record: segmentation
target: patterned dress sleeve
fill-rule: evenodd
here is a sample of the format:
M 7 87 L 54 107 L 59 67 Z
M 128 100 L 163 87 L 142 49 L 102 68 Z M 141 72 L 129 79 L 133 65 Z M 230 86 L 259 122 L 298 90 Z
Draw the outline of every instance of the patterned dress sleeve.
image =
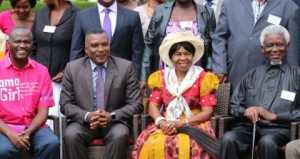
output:
M 149 99 L 149 102 L 152 102 L 157 104 L 160 105 L 162 101 L 161 93 L 163 85 L 163 78 L 162 71 L 157 71 L 153 73 L 149 76 L 147 83 L 150 90 L 151 91 Z
M 219 81 L 218 77 L 214 74 L 210 72 L 206 72 L 204 76 L 200 81 L 200 99 L 199 104 L 202 106 L 207 106 L 214 107 L 216 104 L 216 98 L 214 93 L 218 87 L 219 85 Z

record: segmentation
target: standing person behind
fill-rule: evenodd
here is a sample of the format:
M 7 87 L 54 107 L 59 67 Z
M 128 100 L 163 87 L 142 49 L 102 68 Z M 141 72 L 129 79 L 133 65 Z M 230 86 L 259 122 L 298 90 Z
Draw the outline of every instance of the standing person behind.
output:
M 32 26 L 34 19 L 35 13 L 34 15 L 33 9 L 36 4 L 36 0 L 10 0 L 10 3 L 12 7 L 12 9 L 0 12 L 0 30 L 4 33 L 8 35 L 10 35 L 11 31 L 17 26 L 22 26 L 30 29 Z
M 5 34 L 0 30 L 0 60 L 4 58 L 5 54 L 6 48 L 7 35 Z
M 126 158 L 127 150 L 129 145 L 128 140 L 130 133 L 131 122 L 134 114 L 142 113 L 143 108 L 141 99 L 141 94 L 137 77 L 132 63 L 126 60 L 116 57 L 110 55 L 110 49 L 109 36 L 101 29 L 87 31 L 85 41 L 85 51 L 88 56 L 69 62 L 65 70 L 63 84 L 63 88 L 60 101 L 62 114 L 64 113 L 68 121 L 64 136 L 66 152 L 69 159 L 81 159 L 88 158 L 88 148 L 89 144 L 94 138 L 99 137 L 103 138 L 106 143 L 103 158 L 108 159 L 119 159 Z
M 222 10 L 219 19 L 219 21 L 213 36 L 213 40 L 212 69 L 214 73 L 218 74 L 220 78 L 227 78 L 233 88 L 235 88 L 240 80 L 249 70 L 266 62 L 266 61 L 261 52 L 261 47 L 259 41 L 259 37 L 262 29 L 271 24 L 281 25 L 287 28 L 288 30 L 294 26 L 292 18 L 297 7 L 295 3 L 290 0 L 224 0 Z M 299 57 L 297 51 L 293 51 L 288 53 L 286 60 L 292 65 L 298 65 L 299 61 Z M 289 48 L 295 47 L 294 42 L 296 41 L 292 41 Z
M 164 2 L 164 0 L 148 0 L 145 4 L 141 5 L 134 9 L 134 10 L 138 12 L 141 20 L 143 34 L 145 39 L 145 37 L 146 33 L 148 29 L 149 24 L 154 12 L 154 10 L 156 7 L 158 5 Z
M 207 159 L 211 157 L 206 152 L 189 134 L 179 133 L 180 129 L 184 127 L 199 129 L 211 136 L 214 137 L 214 132 L 211 126 L 210 119 L 216 104 L 216 99 L 214 93 L 218 86 L 219 81 L 216 75 L 208 72 L 205 72 L 203 68 L 193 65 L 202 57 L 204 49 L 203 41 L 190 32 L 187 31 L 183 32 L 171 33 L 166 36 L 161 45 L 159 50 L 161 59 L 170 66 L 151 74 L 148 80 L 148 85 L 152 91 L 149 100 L 149 113 L 155 122 L 142 132 L 136 141 L 133 152 L 133 159 L 175 159 L 179 158 L 198 159 Z
M 143 34 L 140 19 L 138 13 L 125 8 L 117 4 L 116 0 L 99 0 L 96 7 L 92 7 L 88 9 L 79 12 L 76 17 L 72 40 L 70 60 L 74 60 L 81 57 L 85 56 L 84 49 L 84 38 L 87 31 L 92 28 L 102 28 L 108 35 L 112 51 L 112 55 L 126 59 L 133 62 L 133 63 L 139 78 L 141 67 L 141 63 L 144 46 Z
M 197 5 L 193 0 L 174 0 L 163 4 L 156 7 L 154 14 L 151 20 L 146 34 L 145 41 L 145 46 L 142 64 L 142 75 L 141 77 L 142 81 L 145 81 L 150 73 L 155 71 L 160 68 L 164 68 L 164 65 L 160 59 L 158 52 L 158 49 L 163 39 L 167 34 L 177 32 L 183 30 L 187 30 L 193 32 L 193 34 L 200 37 L 204 39 L 205 45 L 205 51 L 204 56 L 201 61 L 201 65 L 206 68 L 209 67 L 210 45 L 210 36 L 215 28 L 215 18 L 212 9 L 205 7 L 201 5 Z
M 225 0 L 195 0 L 195 2 L 199 4 L 206 5 L 213 9 L 215 14 L 216 22 L 218 22 L 219 17 L 221 10 L 221 6 L 222 8 L 223 2 Z
M 1 85 L 0 104 L 0 159 L 10 159 L 21 158 L 21 152 L 24 151 L 33 152 L 36 159 L 59 159 L 59 143 L 57 138 L 49 128 L 44 125 L 48 114 L 48 107 L 54 106 L 53 105 L 51 82 L 47 69 L 43 66 L 28 57 L 31 52 L 32 44 L 32 35 L 29 29 L 17 27 L 11 31 L 9 41 L 10 51 L 9 56 L 6 56 L 5 59 L 0 62 L 0 81 Z
M 260 159 L 284 159 L 284 153 L 282 148 L 290 139 L 290 122 L 296 121 L 300 121 L 300 100 L 299 96 L 300 80 L 300 68 L 297 66 L 290 66 L 285 60 L 290 39 L 290 34 L 285 28 L 279 25 L 272 25 L 265 28 L 261 33 L 260 40 L 262 52 L 268 62 L 249 71 L 242 79 L 234 91 L 230 102 L 231 106 L 230 112 L 235 118 L 232 130 L 224 134 L 221 145 L 220 159 L 240 159 L 242 154 L 248 154 L 247 152 L 250 148 L 252 141 L 253 133 L 253 124 L 256 123 L 256 129 L 257 157 Z
M 64 0 L 44 0 L 46 6 L 42 9 L 36 13 L 36 16 L 32 30 L 33 30 L 34 44 L 34 49 L 31 57 L 35 59 L 39 62 L 48 68 L 49 73 L 53 81 L 59 83 L 62 81 L 63 75 L 63 71 L 65 67 L 67 62 L 69 61 L 71 44 L 73 30 L 75 17 L 78 10 L 76 7 L 71 4 L 71 2 Z

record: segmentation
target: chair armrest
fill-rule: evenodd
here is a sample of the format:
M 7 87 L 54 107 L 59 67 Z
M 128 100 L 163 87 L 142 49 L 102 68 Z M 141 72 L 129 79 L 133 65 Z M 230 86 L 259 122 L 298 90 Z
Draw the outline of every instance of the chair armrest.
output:
M 300 121 L 298 122 L 291 122 L 290 129 L 290 139 L 293 140 L 298 139 L 296 138 L 300 137 L 299 135 L 299 131 Z
M 58 138 L 60 135 L 60 133 L 59 128 L 60 130 L 59 124 L 60 126 L 59 121 L 59 117 L 57 116 L 52 115 L 48 115 L 48 119 L 53 121 L 53 125 L 54 133 Z
M 212 127 L 214 131 L 217 138 L 218 138 L 219 132 L 219 122 L 220 118 L 227 117 L 223 115 L 215 115 L 211 117 L 211 121 Z
M 141 116 L 140 114 L 134 114 L 133 119 L 133 136 L 134 142 L 136 140 L 140 132 L 140 124 L 141 126 L 140 122 L 141 124 L 140 120 Z
M 297 139 L 300 139 L 300 125 L 298 125 L 297 128 Z
M 219 131 L 218 133 L 218 137 L 219 139 L 222 138 L 226 130 L 228 130 L 231 124 L 230 124 L 233 120 L 235 118 L 227 116 L 225 117 L 220 117 L 218 123 L 218 128 L 219 126 L 218 131 Z
M 141 131 L 145 129 L 150 122 L 153 121 L 153 120 L 150 115 L 146 114 L 142 114 L 141 117 Z

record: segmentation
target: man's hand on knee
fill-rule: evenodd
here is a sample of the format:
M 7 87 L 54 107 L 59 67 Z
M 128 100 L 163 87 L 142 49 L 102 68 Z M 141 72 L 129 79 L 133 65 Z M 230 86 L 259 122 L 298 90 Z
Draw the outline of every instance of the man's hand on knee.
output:
M 25 151 L 28 151 L 30 147 L 30 143 L 29 138 L 28 138 L 25 136 L 21 134 L 19 135 L 13 132 L 9 134 L 8 137 L 12 143 L 17 149 Z

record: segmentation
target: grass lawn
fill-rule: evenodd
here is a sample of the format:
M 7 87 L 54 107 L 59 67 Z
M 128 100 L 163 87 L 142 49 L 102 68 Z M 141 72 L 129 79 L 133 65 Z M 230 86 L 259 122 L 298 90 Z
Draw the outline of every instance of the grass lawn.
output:
M 95 5 L 95 2 L 90 2 L 82 0 L 76 0 L 71 3 L 75 4 L 78 7 L 82 9 L 90 7 Z M 11 8 L 9 1 L 10 0 L 4 0 L 1 5 L 0 7 L 0 11 L 5 10 L 9 8 Z M 35 10 L 38 10 L 44 6 L 43 1 L 44 0 L 37 0 L 37 3 L 35 7 Z

